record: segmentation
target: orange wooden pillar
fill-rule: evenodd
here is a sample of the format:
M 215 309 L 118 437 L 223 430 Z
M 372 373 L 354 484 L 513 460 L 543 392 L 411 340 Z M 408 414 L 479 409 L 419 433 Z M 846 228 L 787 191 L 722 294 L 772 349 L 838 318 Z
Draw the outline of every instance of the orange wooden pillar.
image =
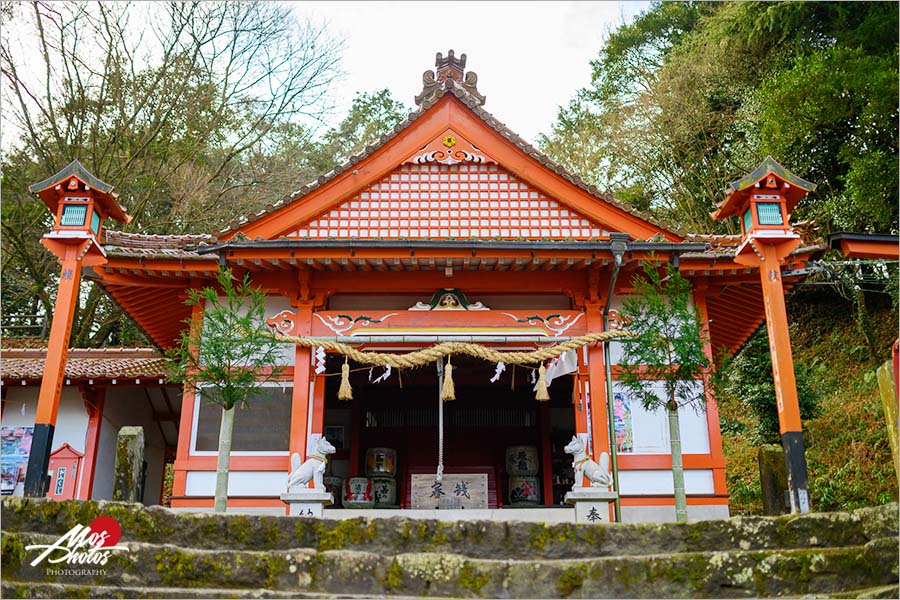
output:
M 174 463 L 173 488 L 172 494 L 173 498 L 184 497 L 186 490 L 187 473 L 190 460 L 192 431 L 195 419 L 195 407 L 199 401 L 196 397 L 196 391 L 193 385 L 184 384 L 182 392 L 181 417 L 179 427 L 176 455 L 176 459 Z M 192 326 L 199 327 L 203 317 L 203 310 L 201 306 L 193 306 L 191 318 L 193 322 Z M 190 285 L 195 289 L 199 288 L 200 283 L 194 279 Z
M 727 496 L 726 475 L 719 416 L 717 402 L 708 380 L 705 384 L 706 410 L 706 419 L 709 438 L 710 453 L 713 463 L 713 479 L 714 493 L 719 496 Z M 706 299 L 707 285 L 705 281 L 694 286 L 693 298 L 702 318 L 703 325 L 708 328 L 708 317 Z M 712 345 L 708 336 L 704 345 L 704 353 L 711 366 L 714 360 Z
M 760 244 L 761 261 L 760 274 L 765 305 L 766 320 L 775 387 L 781 437 L 785 455 L 790 492 L 792 513 L 807 513 L 810 509 L 808 477 L 805 451 L 790 341 L 786 308 L 779 260 L 782 256 L 777 244 Z
M 311 420 L 314 411 L 313 402 L 315 382 L 311 376 L 312 356 L 312 351 L 308 348 L 297 346 L 295 352 L 295 358 L 289 448 L 291 454 L 296 453 L 301 456 L 301 460 L 305 460 L 308 450 L 308 437 L 312 432 L 312 424 Z M 299 336 L 310 335 L 313 304 L 309 302 L 297 301 L 296 306 L 296 324 L 293 334 Z
M 607 396 L 606 366 L 604 360 L 604 351 L 601 345 L 593 344 L 587 347 L 590 416 L 591 426 L 592 451 L 591 458 L 599 463 L 601 453 L 611 453 L 610 427 L 607 403 L 611 401 Z M 594 332 L 603 331 L 603 306 L 598 303 L 587 303 L 585 307 L 588 332 Z M 609 503 L 609 522 L 615 522 L 615 504 Z M 583 362 L 583 349 L 579 349 L 578 353 L 579 365 Z
M 313 376 L 312 394 L 312 398 L 310 414 L 309 436 L 310 440 L 324 435 L 324 411 L 326 378 L 324 374 L 317 374 Z M 310 481 L 307 487 L 314 488 L 314 482 Z M 307 452 L 310 453 L 314 450 L 308 447 Z
M 78 294 L 82 268 L 80 256 L 84 249 L 91 242 L 84 242 L 78 245 L 68 244 L 62 248 L 60 281 L 54 308 L 54 314 L 38 401 L 31 450 L 29 457 L 25 483 L 25 496 L 40 497 L 45 495 L 45 481 L 48 469 L 62 385 L 64 381 L 70 335 L 74 315 L 78 302 Z
M 603 452 L 610 452 L 609 426 L 607 409 L 605 365 L 602 346 L 593 344 L 587 347 L 588 377 L 589 387 L 588 391 L 590 426 L 592 445 L 592 457 L 596 462 Z M 602 305 L 589 303 L 585 305 L 588 332 L 603 331 Z M 583 350 L 578 350 L 579 365 L 583 363 Z
M 85 405 L 89 416 L 81 478 L 76 498 L 83 500 L 91 500 L 92 492 L 103 413 L 105 403 L 106 387 L 86 389 L 83 393 Z

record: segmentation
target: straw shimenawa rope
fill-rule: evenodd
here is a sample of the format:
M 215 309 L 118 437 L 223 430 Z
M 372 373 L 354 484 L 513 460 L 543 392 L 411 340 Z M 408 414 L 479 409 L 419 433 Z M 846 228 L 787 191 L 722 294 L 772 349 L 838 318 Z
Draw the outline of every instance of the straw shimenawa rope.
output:
M 402 354 L 360 351 L 347 344 L 333 341 L 269 333 L 272 338 L 283 342 L 311 348 L 319 347 L 342 355 L 359 363 L 377 366 L 390 366 L 394 368 L 410 368 L 422 366 L 455 354 L 464 354 L 480 358 L 490 362 L 501 362 L 514 365 L 522 365 L 538 363 L 557 357 L 566 352 L 592 343 L 613 341 L 617 339 L 634 337 L 638 334 L 625 330 L 590 333 L 547 348 L 539 348 L 532 351 L 504 352 L 479 344 L 467 342 L 443 342 L 424 349 Z

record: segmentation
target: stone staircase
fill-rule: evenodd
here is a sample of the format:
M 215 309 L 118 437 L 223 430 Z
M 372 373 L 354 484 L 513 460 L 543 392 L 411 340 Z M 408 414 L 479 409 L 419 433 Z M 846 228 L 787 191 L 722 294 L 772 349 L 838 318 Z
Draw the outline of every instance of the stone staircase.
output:
M 422 597 L 571 598 L 782 597 L 898 597 L 898 504 L 841 513 L 816 513 L 794 517 L 747 517 L 680 524 L 549 525 L 519 522 L 443 522 L 400 519 L 307 520 L 302 518 L 176 513 L 162 508 L 120 503 L 7 498 L 2 501 L 2 593 L 4 598 L 110 597 L 141 598 Z M 115 518 L 123 529 L 120 543 L 130 551 L 114 553 L 106 565 L 29 565 L 41 552 L 24 548 L 31 544 L 51 544 L 77 524 L 88 525 L 101 514 Z M 48 566 L 70 572 L 48 572 Z

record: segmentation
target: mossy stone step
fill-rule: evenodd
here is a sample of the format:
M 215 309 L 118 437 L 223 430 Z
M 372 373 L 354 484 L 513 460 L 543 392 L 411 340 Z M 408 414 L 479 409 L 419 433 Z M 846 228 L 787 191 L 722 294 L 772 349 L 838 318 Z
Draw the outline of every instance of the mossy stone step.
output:
M 135 542 L 127 542 L 130 552 L 114 554 L 103 574 L 65 575 L 65 581 L 52 580 L 48 583 L 81 586 L 98 585 L 130 588 L 265 589 L 285 592 L 384 595 L 529 598 L 540 597 L 730 597 L 826 594 L 893 584 L 898 580 L 898 538 L 878 539 L 861 546 L 783 550 L 707 552 L 554 560 L 488 560 L 443 553 L 403 553 L 392 556 L 377 553 L 346 550 L 317 551 L 309 549 L 257 551 L 198 550 Z M 41 534 L 3 533 L 3 581 L 47 582 L 47 565 L 29 566 L 23 548 L 32 543 L 46 543 L 53 538 Z
M 219 588 L 160 588 L 70 585 L 52 583 L 16 582 L 4 581 L 0 587 L 3 598 L 49 599 L 64 598 L 108 598 L 153 599 L 163 598 L 180 599 L 207 599 L 211 598 L 234 599 L 289 599 L 293 598 L 308 599 L 367 599 L 372 597 L 362 595 L 285 592 L 262 589 L 247 590 Z M 402 600 L 402 597 L 392 597 L 393 600 Z
M 654 553 L 858 546 L 876 538 L 898 534 L 897 504 L 840 513 L 814 513 L 798 516 L 772 517 L 749 517 L 687 523 L 590 525 L 463 521 L 453 523 L 402 518 L 380 519 L 316 520 L 286 517 L 177 513 L 167 509 L 126 503 L 71 501 L 58 502 L 47 499 L 3 498 L 2 520 L 5 531 L 25 531 L 60 536 L 76 524 L 88 524 L 99 515 L 113 516 L 123 528 L 122 540 L 217 550 L 283 550 L 300 547 L 320 551 L 340 549 L 364 551 L 389 555 L 418 552 L 441 552 L 476 558 L 547 559 L 640 555 Z

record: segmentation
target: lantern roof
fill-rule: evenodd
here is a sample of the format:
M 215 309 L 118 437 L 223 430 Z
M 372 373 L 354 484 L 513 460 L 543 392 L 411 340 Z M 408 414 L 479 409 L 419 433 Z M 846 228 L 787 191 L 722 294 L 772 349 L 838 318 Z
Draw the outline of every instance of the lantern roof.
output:
M 772 156 L 767 156 L 761 164 L 750 173 L 727 185 L 725 193 L 725 199 L 717 205 L 717 210 L 712 213 L 713 219 L 720 220 L 741 213 L 758 183 L 770 175 L 774 175 L 787 185 L 781 192 L 787 203 L 788 212 L 791 212 L 802 197 L 816 189 L 816 184 L 803 179 L 791 172 L 780 164 Z
M 29 191 L 39 196 L 51 212 L 56 213 L 62 190 L 56 188 L 73 177 L 80 181 L 83 185 L 85 190 L 89 189 L 93 191 L 93 199 L 102 206 L 107 215 L 121 222 L 126 223 L 130 222 L 131 216 L 127 214 L 126 209 L 117 202 L 118 194 L 113 191 L 113 186 L 102 181 L 92 174 L 76 158 L 60 171 L 42 181 L 29 186 Z

